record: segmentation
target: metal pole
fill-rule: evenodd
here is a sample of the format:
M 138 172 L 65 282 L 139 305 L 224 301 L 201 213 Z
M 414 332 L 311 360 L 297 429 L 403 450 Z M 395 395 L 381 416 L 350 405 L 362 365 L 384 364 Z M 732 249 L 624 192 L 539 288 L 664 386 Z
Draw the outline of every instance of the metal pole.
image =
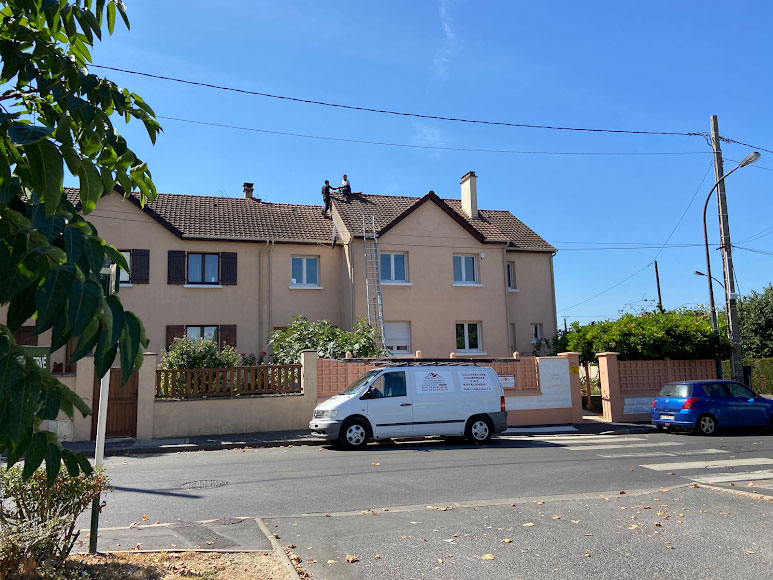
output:
M 706 218 L 706 211 L 708 203 L 713 192 L 717 186 L 716 184 L 709 193 L 704 205 L 703 216 L 703 221 L 704 237 L 707 277 L 709 293 L 709 302 L 714 338 L 716 376 L 718 380 L 723 378 L 723 374 L 721 354 L 721 338 L 718 325 L 713 289 L 708 241 Z
M 742 355 L 737 307 L 737 296 L 735 289 L 728 216 L 725 187 L 723 177 L 723 164 L 717 116 L 711 115 L 711 138 L 714 155 L 715 175 L 718 182 L 717 197 L 721 247 L 725 288 L 725 298 L 729 327 L 728 331 L 731 347 L 730 369 L 732 379 L 743 383 L 743 370 Z
M 657 260 L 654 260 L 656 279 L 658 298 L 658 308 L 661 313 L 663 310 L 661 292 Z
M 94 468 L 103 465 L 105 440 L 107 410 L 108 404 L 110 378 L 109 380 L 110 370 L 100 379 L 100 393 L 97 421 Z M 89 540 L 89 552 L 93 554 L 97 552 L 98 525 L 101 494 L 93 500 L 92 505 L 90 533 Z

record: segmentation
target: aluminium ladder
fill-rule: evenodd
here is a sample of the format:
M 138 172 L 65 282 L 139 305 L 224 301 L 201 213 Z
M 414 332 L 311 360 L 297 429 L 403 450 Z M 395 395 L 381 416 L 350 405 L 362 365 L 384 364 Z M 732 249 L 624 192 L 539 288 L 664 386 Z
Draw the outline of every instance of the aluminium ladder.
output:
M 363 214 L 362 219 L 362 227 L 364 243 L 365 270 L 366 280 L 366 294 L 368 314 L 368 322 L 377 332 L 376 344 L 379 348 L 384 349 L 384 325 L 383 302 L 381 287 L 380 259 L 375 222 L 375 217 L 371 215 L 369 221 Z

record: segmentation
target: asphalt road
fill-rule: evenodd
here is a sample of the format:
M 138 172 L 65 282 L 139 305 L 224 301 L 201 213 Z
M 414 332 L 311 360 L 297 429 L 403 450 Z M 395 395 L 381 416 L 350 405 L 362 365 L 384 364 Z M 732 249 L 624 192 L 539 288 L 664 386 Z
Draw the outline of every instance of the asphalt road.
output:
M 172 523 L 223 518 L 260 517 L 299 555 L 314 578 L 512 578 L 577 577 L 620 578 L 640 575 L 694 578 L 773 578 L 773 503 L 763 498 L 773 496 L 773 437 L 766 434 L 728 435 L 711 438 L 661 433 L 623 436 L 505 436 L 482 448 L 439 441 L 374 445 L 355 453 L 324 447 L 301 447 L 199 452 L 168 455 L 108 458 L 105 465 L 115 491 L 108 495 L 100 525 L 107 527 L 156 522 Z M 347 554 L 359 562 L 346 563 Z

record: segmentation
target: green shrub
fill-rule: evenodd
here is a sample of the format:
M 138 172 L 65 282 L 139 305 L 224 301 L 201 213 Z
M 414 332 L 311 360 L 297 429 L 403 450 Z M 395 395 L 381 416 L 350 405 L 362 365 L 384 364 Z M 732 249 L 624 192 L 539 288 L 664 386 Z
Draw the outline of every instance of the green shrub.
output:
M 167 350 L 162 351 L 162 356 L 160 368 L 167 369 L 229 368 L 235 366 L 239 363 L 240 357 L 234 348 L 226 344 L 223 349 L 219 350 L 217 344 L 209 339 L 192 339 L 186 336 L 175 339 Z
M 69 475 L 66 469 L 62 469 L 51 486 L 46 485 L 46 469 L 39 469 L 25 482 L 20 466 L 0 471 L 0 578 L 12 578 L 22 573 L 31 573 L 38 565 L 57 566 L 62 564 L 71 551 L 79 533 L 75 528 L 77 518 L 107 486 L 107 476 L 99 469 L 89 474 Z
M 743 358 L 743 365 L 752 367 L 752 386 L 755 391 L 766 394 L 773 395 L 773 358 Z M 728 380 L 731 376 L 730 369 L 730 362 L 726 360 L 723 363 L 723 377 Z
M 304 316 L 295 316 L 292 322 L 285 328 L 271 333 L 269 342 L 273 348 L 273 357 L 275 362 L 281 364 L 296 364 L 300 362 L 300 355 L 303 350 L 316 350 L 319 358 L 328 358 L 329 349 L 332 342 L 332 357 L 337 358 L 343 358 L 347 352 L 351 352 L 355 357 L 369 357 L 383 355 L 385 351 L 379 348 L 376 342 L 378 335 L 376 330 L 364 319 L 358 319 L 352 331 L 344 331 L 334 326 L 327 320 L 311 322 Z

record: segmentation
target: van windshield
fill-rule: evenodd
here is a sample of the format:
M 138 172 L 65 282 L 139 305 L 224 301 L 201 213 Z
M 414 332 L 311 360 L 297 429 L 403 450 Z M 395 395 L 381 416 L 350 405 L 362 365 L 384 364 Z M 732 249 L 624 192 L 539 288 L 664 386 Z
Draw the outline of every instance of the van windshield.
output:
M 378 369 L 372 369 L 364 374 L 358 378 L 346 389 L 339 394 L 344 395 L 350 395 L 356 393 L 362 386 L 364 384 L 373 378 L 377 374 L 382 371 Z

